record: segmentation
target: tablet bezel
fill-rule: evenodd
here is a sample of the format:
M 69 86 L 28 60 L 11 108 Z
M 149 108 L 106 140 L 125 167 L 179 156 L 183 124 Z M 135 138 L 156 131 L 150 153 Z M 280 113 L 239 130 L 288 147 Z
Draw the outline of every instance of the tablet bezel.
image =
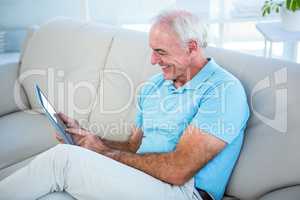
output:
M 67 128 L 63 122 L 57 115 L 57 113 L 53 106 L 49 101 L 46 96 L 42 91 L 38 85 L 35 85 L 36 93 L 37 98 L 39 103 L 43 109 L 47 117 L 50 121 L 51 123 L 56 129 L 57 130 L 60 137 L 63 138 L 64 142 L 68 144 L 75 144 L 71 136 L 64 130 Z M 50 113 L 45 106 L 45 103 L 48 103 L 53 109 L 55 113 L 56 119 L 53 119 Z M 40 96 L 43 95 L 45 100 L 48 102 L 43 102 L 43 98 Z M 55 121 L 57 120 L 57 122 Z

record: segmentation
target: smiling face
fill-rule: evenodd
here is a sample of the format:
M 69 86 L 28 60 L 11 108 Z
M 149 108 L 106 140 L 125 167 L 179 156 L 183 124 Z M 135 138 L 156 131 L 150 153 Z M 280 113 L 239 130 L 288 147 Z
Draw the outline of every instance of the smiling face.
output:
M 152 49 L 151 62 L 153 65 L 158 64 L 161 68 L 163 75 L 166 80 L 186 80 L 192 64 L 193 54 L 188 47 L 183 47 L 181 41 L 177 35 L 168 25 L 164 24 L 156 24 L 151 28 L 149 36 L 149 44 Z

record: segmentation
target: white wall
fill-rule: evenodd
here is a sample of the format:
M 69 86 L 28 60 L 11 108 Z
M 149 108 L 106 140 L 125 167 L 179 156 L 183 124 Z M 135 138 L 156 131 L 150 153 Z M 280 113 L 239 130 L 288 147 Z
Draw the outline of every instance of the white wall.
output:
M 70 17 L 79 18 L 80 14 L 80 5 L 79 0 L 0 0 L 0 27 L 7 27 L 11 28 L 20 27 L 26 27 L 30 25 L 43 23 L 49 19 L 58 16 L 66 16 Z
M 17 27 L 26 27 L 30 25 L 42 23 L 54 17 L 63 16 L 80 19 L 80 0 L 0 0 L 0 27 L 12 28 Z M 119 25 L 125 23 L 146 23 L 158 12 L 163 9 L 175 7 L 176 0 L 100 0 L 89 0 L 90 11 L 91 19 L 106 23 Z

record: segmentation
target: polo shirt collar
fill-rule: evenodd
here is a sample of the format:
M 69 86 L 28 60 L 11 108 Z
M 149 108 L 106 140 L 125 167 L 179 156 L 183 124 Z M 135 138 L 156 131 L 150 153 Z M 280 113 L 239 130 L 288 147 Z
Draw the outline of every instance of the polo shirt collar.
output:
M 181 93 L 185 90 L 192 90 L 199 89 L 203 83 L 205 83 L 215 72 L 217 66 L 218 66 L 212 58 L 208 58 L 208 61 L 206 65 L 189 81 L 182 86 L 178 88 L 175 87 L 173 81 L 171 80 L 165 80 L 165 84 L 168 88 L 170 90 L 176 92 Z

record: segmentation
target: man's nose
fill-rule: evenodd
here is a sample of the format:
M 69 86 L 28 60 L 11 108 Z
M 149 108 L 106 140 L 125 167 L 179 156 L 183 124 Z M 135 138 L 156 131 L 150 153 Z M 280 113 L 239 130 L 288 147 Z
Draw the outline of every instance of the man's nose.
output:
M 151 59 L 151 64 L 153 65 L 158 64 L 161 60 L 160 56 L 156 53 L 154 52 L 152 52 Z

